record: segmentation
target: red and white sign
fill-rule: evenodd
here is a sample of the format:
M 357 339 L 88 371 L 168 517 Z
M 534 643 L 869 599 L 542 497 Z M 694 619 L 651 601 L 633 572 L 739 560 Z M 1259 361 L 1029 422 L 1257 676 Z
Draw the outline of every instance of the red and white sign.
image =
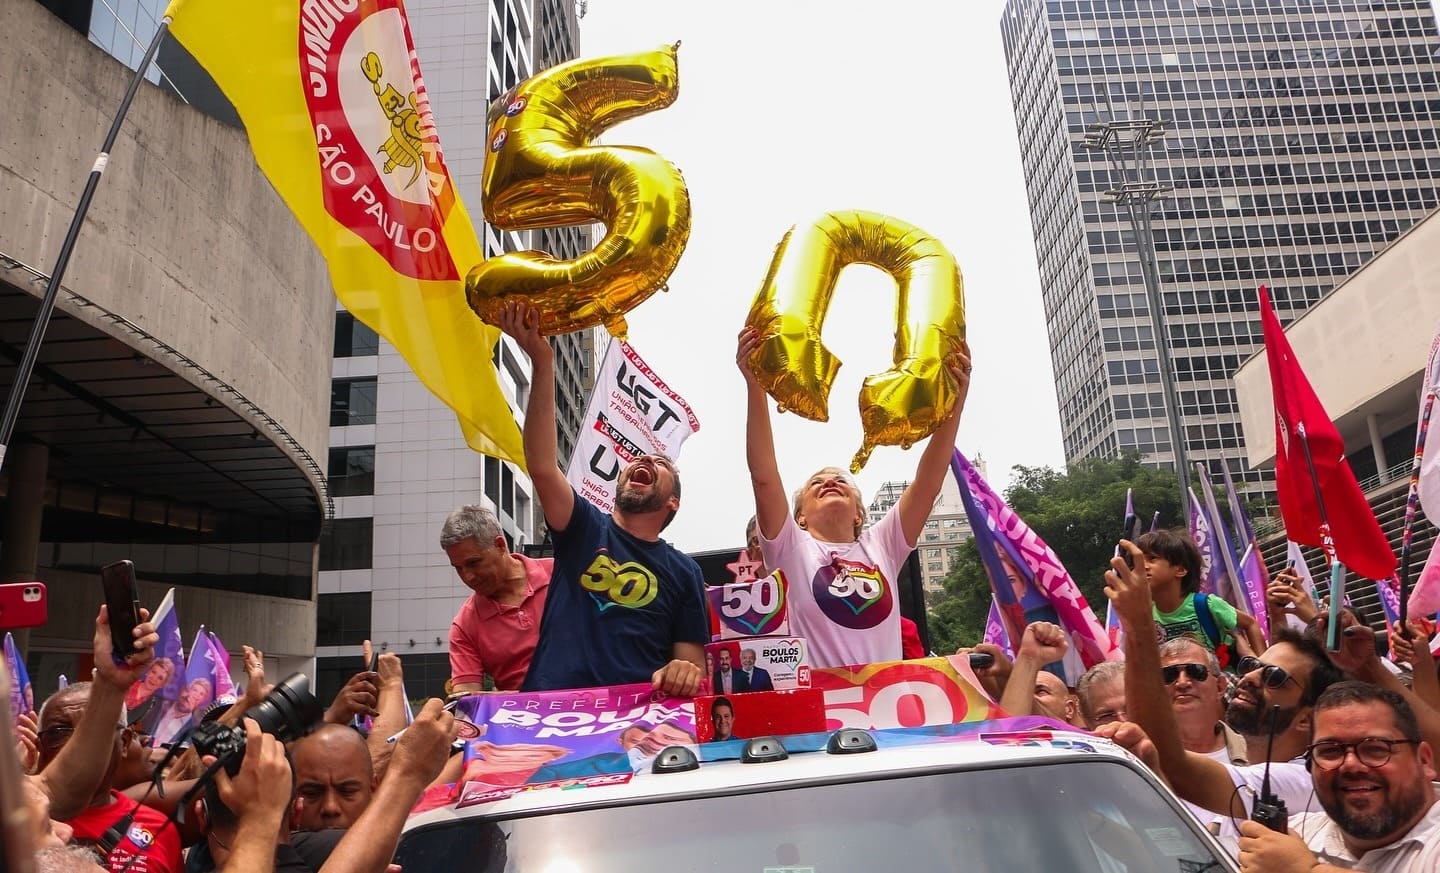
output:
M 619 473 L 640 455 L 659 454 L 675 460 L 684 441 L 701 427 L 687 402 L 654 373 L 629 343 L 612 340 L 600 367 L 566 476 L 579 495 L 606 513 L 613 511 Z

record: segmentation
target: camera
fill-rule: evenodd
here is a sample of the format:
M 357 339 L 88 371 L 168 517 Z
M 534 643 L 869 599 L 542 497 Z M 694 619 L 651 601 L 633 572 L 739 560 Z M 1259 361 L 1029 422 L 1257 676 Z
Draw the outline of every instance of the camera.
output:
M 270 693 L 243 717 L 256 720 L 262 732 L 270 734 L 286 743 L 306 734 L 322 719 L 324 710 L 310 689 L 310 681 L 304 674 L 295 673 L 276 685 Z M 231 727 L 211 721 L 197 724 L 189 739 L 198 754 L 214 756 L 232 777 L 238 774 L 246 747 L 246 734 L 243 726 Z

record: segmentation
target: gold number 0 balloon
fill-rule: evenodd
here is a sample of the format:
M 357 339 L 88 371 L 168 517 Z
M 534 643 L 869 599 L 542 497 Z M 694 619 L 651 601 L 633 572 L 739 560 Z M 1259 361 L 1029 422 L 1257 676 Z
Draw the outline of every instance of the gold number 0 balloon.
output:
M 909 446 L 933 432 L 955 407 L 958 385 L 944 365 L 944 358 L 960 345 L 965 329 L 962 276 L 952 255 L 940 242 L 911 224 L 869 211 L 828 212 L 810 225 L 792 227 L 780 243 L 746 321 L 764 338 L 749 362 L 764 388 L 781 406 L 813 420 L 828 421 L 828 395 L 841 362 L 823 344 L 820 334 L 840 271 L 847 265 L 864 262 L 887 272 L 898 284 L 893 367 L 865 378 L 858 398 L 865 439 L 850 468 L 858 473 L 877 445 Z
M 557 334 L 603 324 L 619 339 L 627 338 L 624 314 L 662 287 L 677 264 L 688 238 L 691 214 L 688 193 L 678 169 L 656 153 L 636 146 L 590 146 L 597 134 L 621 121 L 670 106 L 678 92 L 677 44 L 647 53 L 570 62 L 547 69 L 496 100 L 489 110 L 489 145 L 482 175 L 482 200 L 485 219 L 500 228 L 523 230 L 602 222 L 609 233 L 593 250 L 572 260 L 560 260 L 540 251 L 509 253 L 484 261 L 469 272 L 466 281 L 468 303 L 482 319 L 494 325 L 507 301 L 520 297 L 539 309 L 541 333 Z

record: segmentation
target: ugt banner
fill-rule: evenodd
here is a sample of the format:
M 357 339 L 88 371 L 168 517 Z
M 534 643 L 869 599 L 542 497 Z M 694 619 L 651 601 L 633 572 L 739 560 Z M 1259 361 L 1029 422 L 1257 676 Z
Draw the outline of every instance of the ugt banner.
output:
M 628 343 L 612 340 L 599 370 L 566 476 L 579 495 L 606 513 L 612 512 L 619 471 L 640 455 L 662 454 L 675 460 L 684 441 L 701 427 L 688 403 L 660 379 Z

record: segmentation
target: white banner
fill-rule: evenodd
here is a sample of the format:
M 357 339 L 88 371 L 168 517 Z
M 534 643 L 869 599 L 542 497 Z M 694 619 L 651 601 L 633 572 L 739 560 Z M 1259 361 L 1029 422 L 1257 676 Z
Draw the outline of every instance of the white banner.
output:
M 566 475 L 579 495 L 607 513 L 612 511 L 619 472 L 641 454 L 662 454 L 676 460 L 682 443 L 701 426 L 688 404 L 648 367 L 631 345 L 611 339 L 599 370 Z

